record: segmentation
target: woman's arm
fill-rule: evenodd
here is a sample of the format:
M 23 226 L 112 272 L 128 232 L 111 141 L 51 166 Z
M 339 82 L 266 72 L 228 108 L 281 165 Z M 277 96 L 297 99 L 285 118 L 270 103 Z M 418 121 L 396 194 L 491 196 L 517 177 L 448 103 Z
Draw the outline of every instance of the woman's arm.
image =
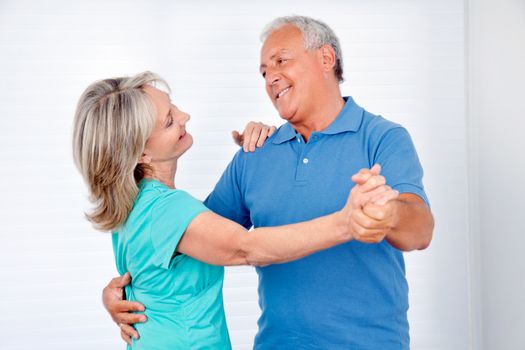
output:
M 359 210 L 351 209 L 361 207 L 368 202 L 384 205 L 397 197 L 398 193 L 385 186 L 385 179 L 379 176 L 380 168 L 374 167 L 369 175 L 362 179 L 352 178 L 360 184 L 354 187 L 345 206 L 340 212 L 307 222 L 272 228 L 261 228 L 248 232 L 242 227 L 226 219 L 211 213 L 204 213 L 196 217 L 190 224 L 178 245 L 177 250 L 198 259 L 212 264 L 229 265 L 242 264 L 263 265 L 272 262 L 276 263 L 292 260 L 331 246 L 341 239 L 340 234 L 344 236 L 343 241 L 353 239 L 353 235 L 357 232 L 362 236 L 373 237 L 384 234 L 381 230 L 362 227 L 359 222 Z M 139 335 L 132 324 L 145 321 L 143 314 L 129 313 L 144 308 L 140 303 L 123 300 L 123 288 L 129 281 L 129 275 L 122 278 L 115 278 L 103 291 L 104 305 L 121 330 L 121 336 L 130 345 L 132 336 L 137 340 Z M 345 228 L 339 233 L 336 223 L 339 219 L 345 221 Z M 333 226 L 337 228 L 333 231 L 324 231 Z M 327 232 L 327 237 L 320 236 L 320 232 Z
M 353 207 L 356 202 L 367 201 L 371 198 L 386 201 L 397 197 L 397 192 L 384 185 L 384 181 L 377 181 L 376 185 L 370 187 L 367 192 L 359 191 L 356 186 L 350 193 L 347 203 L 343 209 L 332 214 L 296 224 L 273 227 L 258 228 L 248 232 L 241 226 L 236 223 L 211 212 L 204 212 L 195 217 L 189 225 L 178 245 L 176 250 L 204 262 L 216 265 L 266 265 L 274 263 L 281 263 L 297 259 L 316 252 L 352 240 L 355 224 L 353 214 Z
M 236 223 L 211 212 L 204 212 L 195 217 L 186 230 L 176 250 L 204 262 L 216 265 L 267 265 L 273 263 L 280 263 L 297 259 L 329 247 L 351 240 L 352 236 L 346 223 L 346 218 L 339 212 L 312 220 L 296 224 L 274 227 L 257 228 L 249 232 L 243 227 Z

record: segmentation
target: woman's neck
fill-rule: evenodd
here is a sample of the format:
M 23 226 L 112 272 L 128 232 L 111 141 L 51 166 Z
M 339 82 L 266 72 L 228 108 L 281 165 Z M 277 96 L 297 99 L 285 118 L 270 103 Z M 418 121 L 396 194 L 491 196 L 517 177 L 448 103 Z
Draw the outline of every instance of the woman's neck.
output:
M 160 182 L 173 189 L 175 189 L 175 177 L 177 168 L 177 164 L 176 162 L 169 164 L 166 162 L 155 162 L 153 161 L 150 168 L 147 168 L 144 175 L 144 178 L 154 179 Z

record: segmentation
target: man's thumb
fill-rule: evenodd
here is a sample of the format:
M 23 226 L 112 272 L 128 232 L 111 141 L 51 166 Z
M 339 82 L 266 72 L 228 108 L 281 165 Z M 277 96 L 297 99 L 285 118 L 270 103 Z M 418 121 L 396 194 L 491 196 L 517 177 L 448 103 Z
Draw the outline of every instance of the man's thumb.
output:
M 126 272 L 125 274 L 121 276 L 120 281 L 120 287 L 123 287 L 127 285 L 131 282 L 131 277 L 129 272 Z

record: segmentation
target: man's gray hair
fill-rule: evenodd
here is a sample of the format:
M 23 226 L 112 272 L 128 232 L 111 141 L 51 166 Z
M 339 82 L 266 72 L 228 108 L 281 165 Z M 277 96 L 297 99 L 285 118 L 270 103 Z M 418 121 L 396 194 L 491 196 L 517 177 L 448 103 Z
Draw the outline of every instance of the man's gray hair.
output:
M 303 38 L 305 49 L 310 50 L 317 49 L 326 44 L 331 46 L 335 52 L 336 60 L 334 68 L 334 73 L 339 82 L 343 82 L 343 67 L 341 46 L 340 45 L 339 40 L 331 28 L 323 22 L 306 16 L 285 16 L 277 18 L 268 24 L 264 29 L 260 37 L 261 41 L 264 42 L 272 32 L 286 25 L 294 25 L 301 31 Z

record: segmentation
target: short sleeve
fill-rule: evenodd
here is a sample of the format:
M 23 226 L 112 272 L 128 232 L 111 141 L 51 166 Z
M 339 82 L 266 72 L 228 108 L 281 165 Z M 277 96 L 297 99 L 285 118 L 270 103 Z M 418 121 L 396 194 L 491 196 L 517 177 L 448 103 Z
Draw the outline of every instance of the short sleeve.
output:
M 251 228 L 252 224 L 249 211 L 245 205 L 242 190 L 242 171 L 245 160 L 241 149 L 235 156 L 226 169 L 212 192 L 204 202 L 207 207 L 214 212 L 233 221 L 234 221 L 248 229 Z
M 156 266 L 168 269 L 175 250 L 186 229 L 193 219 L 199 214 L 208 210 L 205 205 L 184 191 L 179 190 L 175 190 L 164 193 L 155 203 L 151 212 L 151 220 L 152 222 L 150 234 L 151 241 L 153 248 L 153 253 L 152 262 Z
M 381 173 L 386 179 L 388 185 L 402 193 L 412 193 L 418 195 L 429 206 L 429 202 L 425 193 L 422 181 L 423 175 L 423 170 L 413 143 L 409 134 L 405 128 L 401 127 L 395 127 L 388 130 L 381 138 L 377 146 L 373 163 L 379 163 L 383 169 Z

